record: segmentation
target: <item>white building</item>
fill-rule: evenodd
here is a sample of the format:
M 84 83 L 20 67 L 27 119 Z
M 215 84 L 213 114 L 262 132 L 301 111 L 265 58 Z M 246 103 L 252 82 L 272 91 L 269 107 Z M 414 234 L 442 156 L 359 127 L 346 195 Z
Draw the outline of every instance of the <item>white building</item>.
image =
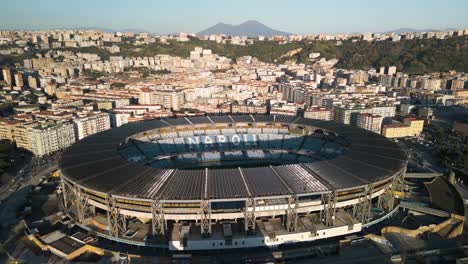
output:
M 131 114 L 130 113 L 126 113 L 112 112 L 110 115 L 111 126 L 114 127 L 119 127 L 123 125 L 128 123 L 131 116 Z
M 368 113 L 359 113 L 357 117 L 357 126 L 364 129 L 380 134 L 382 125 L 382 116 Z
M 75 141 L 75 135 L 73 127 L 73 124 L 66 122 L 68 123 L 50 124 L 45 124 L 30 128 L 28 132 L 31 143 L 31 150 L 35 156 L 40 156 L 49 155 L 68 147 L 72 145 Z
M 387 68 L 389 69 L 388 70 L 387 75 L 392 75 L 396 74 L 397 70 L 397 67 L 395 66 L 391 66 Z
M 99 113 L 84 117 L 78 118 L 73 121 L 76 138 L 78 140 L 82 139 L 93 134 L 110 129 L 111 125 L 110 124 L 110 119 L 109 114 L 105 113 Z
M 367 113 L 379 115 L 383 117 L 383 123 L 387 124 L 391 122 L 392 117 L 394 117 L 396 113 L 396 106 L 377 106 L 369 108 L 360 107 L 348 108 L 346 106 L 342 106 L 336 105 L 338 106 L 333 106 L 333 120 L 340 123 L 346 124 L 357 125 L 357 117 L 359 113 Z
M 317 107 L 316 108 L 312 108 L 304 112 L 304 117 L 307 118 L 321 120 L 331 120 L 332 118 L 332 112 L 329 110 L 325 108 L 321 108 Z

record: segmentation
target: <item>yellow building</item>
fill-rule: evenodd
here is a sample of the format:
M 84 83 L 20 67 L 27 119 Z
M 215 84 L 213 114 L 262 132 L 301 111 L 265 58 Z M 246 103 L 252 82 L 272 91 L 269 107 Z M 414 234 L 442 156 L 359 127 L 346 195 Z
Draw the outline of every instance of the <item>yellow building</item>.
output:
M 17 121 L 4 119 L 0 119 L 0 140 L 3 140 L 14 141 L 14 130 L 15 126 L 20 122 Z
M 51 58 L 34 58 L 33 60 L 32 58 L 32 63 L 34 71 L 35 70 L 40 70 L 46 68 L 50 68 L 51 64 L 53 63 L 53 59 Z
M 453 91 L 453 96 L 454 94 L 455 98 L 460 99 L 460 103 L 468 103 L 468 89 L 462 89 L 464 90 L 459 90 Z
M 388 138 L 389 138 L 412 137 L 417 136 L 422 132 L 424 124 L 424 120 L 420 119 L 412 118 L 405 118 L 403 123 L 399 124 L 394 124 L 384 125 L 382 131 L 382 135 L 383 135 Z
M 15 141 L 18 148 L 22 148 L 27 150 L 32 151 L 32 147 L 30 138 L 29 133 L 29 129 L 34 126 L 38 124 L 39 123 L 32 121 L 34 122 L 29 122 L 20 124 L 16 126 L 14 130 L 13 137 Z
M 463 89 L 465 90 L 459 90 L 453 91 L 453 95 L 456 97 L 459 97 L 468 98 L 468 89 Z

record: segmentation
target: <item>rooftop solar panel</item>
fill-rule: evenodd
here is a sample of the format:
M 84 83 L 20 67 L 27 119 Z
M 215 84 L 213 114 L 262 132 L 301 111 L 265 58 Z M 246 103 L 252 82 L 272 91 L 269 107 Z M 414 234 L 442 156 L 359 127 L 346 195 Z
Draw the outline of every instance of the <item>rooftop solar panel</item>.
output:
M 230 117 L 228 116 L 210 116 L 209 118 L 215 123 L 232 123 L 232 121 Z
M 407 160 L 407 155 L 402 149 L 398 148 L 389 147 L 383 146 L 373 146 L 363 145 L 353 144 L 349 149 L 364 152 L 372 153 L 379 156 L 383 157 L 387 157 L 395 159 L 403 160 Z
M 241 175 L 238 169 L 210 169 L 208 172 L 208 189 L 209 197 L 213 199 L 219 199 L 247 197 L 248 193 L 243 182 Z
M 275 122 L 287 123 L 291 123 L 296 117 L 294 116 L 278 115 L 274 115 L 274 118 Z
M 205 174 L 205 170 L 176 170 L 173 175 L 166 185 L 163 192 L 159 194 L 160 199 L 173 200 L 204 199 Z
M 321 178 L 323 182 L 330 184 L 334 189 L 349 188 L 363 185 L 366 183 L 361 180 L 354 177 L 348 173 L 344 171 L 338 169 L 334 166 L 324 161 L 315 161 L 317 162 L 305 163 L 304 166 L 305 166 Z
M 271 115 L 253 115 L 254 118 L 256 122 L 272 122 L 274 121 L 274 117 Z
M 115 158 L 119 158 L 120 155 L 113 149 L 110 150 L 106 149 L 107 150 L 89 152 L 85 152 L 68 154 L 65 153 L 61 161 L 60 160 L 60 165 L 63 169 L 64 168 L 91 161 L 98 161 L 104 159 Z
M 150 168 L 149 169 L 137 176 L 133 177 L 121 184 L 117 185 L 118 186 L 111 191 L 114 193 L 120 194 L 123 196 L 135 197 L 150 198 L 148 199 L 154 198 L 158 192 L 161 188 L 171 176 L 173 170 Z
M 250 115 L 232 115 L 231 118 L 236 122 L 245 122 L 249 123 L 250 122 L 254 122 L 254 120 L 252 119 Z
M 162 120 L 170 124 L 175 125 L 189 125 L 190 123 L 184 118 L 167 118 L 169 119 L 164 119 Z
M 255 196 L 263 196 L 282 195 L 290 193 L 286 186 L 282 182 L 278 177 L 274 171 L 269 167 L 258 167 L 256 168 L 245 168 L 241 169 L 252 195 Z
M 187 118 L 191 123 L 196 124 L 208 124 L 212 122 L 206 117 L 189 117 Z
M 283 180 L 292 191 L 297 194 L 306 193 L 324 192 L 329 189 L 323 184 L 313 175 L 299 165 L 295 164 L 291 165 L 277 166 L 272 167 Z
M 140 175 L 146 173 L 152 169 L 147 167 L 140 168 L 136 164 L 130 163 L 126 163 L 124 166 L 114 167 L 110 170 L 105 170 L 99 173 L 99 177 L 94 177 L 84 178 L 80 183 L 86 186 L 92 186 L 100 191 L 105 193 L 109 193 L 117 187 L 125 184 L 133 180 Z
M 369 164 L 391 171 L 398 171 L 402 169 L 406 166 L 406 160 L 396 159 L 388 157 L 386 157 L 378 156 L 372 153 L 353 150 L 349 150 L 351 151 L 348 151 L 346 157 L 351 159 Z
M 388 175 L 389 172 L 378 167 L 372 166 L 367 165 L 369 164 L 363 163 L 358 163 L 355 161 L 341 156 L 327 162 L 334 165 L 338 168 L 345 171 L 354 177 L 359 179 L 364 182 L 368 183 L 372 183 L 375 179 L 379 179 L 383 176 Z

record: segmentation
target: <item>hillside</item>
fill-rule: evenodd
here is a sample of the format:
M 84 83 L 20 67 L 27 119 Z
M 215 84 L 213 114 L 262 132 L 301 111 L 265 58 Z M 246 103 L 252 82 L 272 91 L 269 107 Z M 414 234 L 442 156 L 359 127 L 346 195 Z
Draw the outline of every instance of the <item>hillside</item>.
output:
M 398 42 L 385 41 L 375 42 L 357 41 L 359 42 L 345 41 L 339 47 L 335 41 L 296 42 L 284 44 L 279 44 L 269 41 L 256 41 L 253 45 L 243 46 L 217 43 L 213 41 L 202 41 L 195 38 L 188 42 L 181 42 L 171 41 L 167 44 L 155 43 L 138 46 L 139 50 L 135 52 L 135 46 L 125 43 L 120 44 L 121 50 L 120 54 L 112 54 L 105 50 L 93 47 L 87 48 L 65 48 L 69 51 L 98 53 L 102 59 L 107 59 L 111 56 L 154 56 L 158 54 L 166 54 L 183 57 L 188 57 L 191 50 L 198 46 L 210 49 L 215 53 L 235 59 L 242 56 L 253 56 L 264 62 L 281 62 L 292 59 L 298 62 L 308 62 L 308 55 L 312 52 L 320 52 L 322 56 L 328 59 L 336 57 L 339 61 L 337 67 L 349 69 L 367 69 L 381 66 L 396 65 L 399 71 L 403 71 L 412 74 L 418 74 L 430 72 L 454 70 L 468 72 L 468 36 L 456 37 L 444 40 L 431 39 L 425 40 L 406 40 Z M 0 65 L 10 65 L 14 63 L 23 63 L 24 58 L 33 57 L 32 53 L 19 56 L 10 56 L 0 55 Z
M 292 59 L 298 62 L 308 63 L 308 54 L 315 52 L 320 52 L 322 56 L 328 59 L 335 58 L 339 60 L 337 67 L 349 69 L 367 69 L 381 66 L 396 65 L 399 70 L 412 74 L 420 74 L 429 72 L 454 70 L 468 72 L 468 37 L 456 37 L 444 40 L 431 39 L 425 40 L 406 40 L 398 42 L 385 41 L 373 42 L 357 41 L 359 42 L 345 41 L 339 47 L 335 41 L 296 42 L 284 44 L 279 44 L 268 41 L 256 41 L 253 45 L 243 46 L 227 44 L 220 44 L 213 41 L 202 41 L 195 39 L 185 43 L 172 42 L 168 45 L 160 44 L 145 45 L 140 52 L 133 52 L 124 48 L 122 54 L 128 56 L 150 56 L 160 53 L 164 53 L 184 57 L 188 57 L 190 51 L 197 46 L 212 49 L 214 53 L 226 56 L 235 59 L 242 56 L 253 56 L 264 62 L 281 62 Z M 284 55 L 289 53 L 294 55 L 290 57 Z

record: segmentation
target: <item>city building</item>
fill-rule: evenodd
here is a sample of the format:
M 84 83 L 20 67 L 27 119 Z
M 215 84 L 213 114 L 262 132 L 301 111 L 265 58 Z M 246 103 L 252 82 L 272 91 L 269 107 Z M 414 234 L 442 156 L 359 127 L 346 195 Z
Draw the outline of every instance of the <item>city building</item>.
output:
M 270 102 L 270 114 L 273 115 L 278 114 L 276 115 L 281 115 L 296 116 L 298 111 L 298 104 L 293 103 L 289 103 L 278 101 L 276 102 Z
M 309 109 L 304 112 L 304 117 L 306 118 L 322 120 L 331 120 L 332 118 L 332 112 L 329 110 L 325 108 L 318 107 L 314 107 L 314 108 Z
M 38 125 L 38 122 L 32 121 L 28 121 L 30 122 L 22 122 L 22 123 L 15 126 L 13 133 L 13 137 L 17 147 L 20 148 L 28 150 L 32 152 L 31 138 L 29 133 L 29 129 L 34 126 Z
M 30 140 L 30 149 L 33 154 L 37 156 L 42 156 L 49 155 L 66 148 L 72 145 L 75 141 L 75 136 L 73 124 L 68 122 L 66 123 L 60 123 L 40 124 L 35 126 L 28 129 L 28 136 Z
M 3 80 L 5 81 L 7 85 L 13 85 L 12 78 L 12 73 L 10 68 L 3 68 L 2 71 Z
M 27 78 L 28 86 L 31 88 L 37 88 L 39 87 L 37 79 L 35 76 L 28 76 Z
M 382 116 L 374 114 L 366 113 L 359 113 L 357 117 L 357 126 L 364 129 L 380 134 L 382 125 Z
M 172 109 L 176 111 L 181 109 L 185 102 L 185 94 L 184 89 L 179 88 L 169 85 L 163 85 L 153 88 L 145 88 L 141 89 L 139 96 L 139 104 L 158 104 L 168 109 Z
M 54 109 L 58 109 L 68 107 L 78 107 L 83 106 L 83 101 L 81 100 L 57 100 L 51 104 L 51 108 Z
M 395 66 L 392 66 L 388 67 L 387 75 L 393 76 L 392 75 L 396 74 L 397 70 L 397 67 Z
M 19 71 L 14 74 L 15 86 L 21 87 L 25 86 L 24 85 L 23 73 Z
M 97 113 L 95 114 L 91 114 L 86 116 L 73 119 L 73 123 L 74 127 L 76 140 L 80 140 L 90 135 L 104 131 L 111 127 L 109 114 L 105 113 Z
M 19 124 L 20 122 L 14 120 L 0 119 L 0 140 L 9 140 L 7 141 L 13 142 L 14 140 L 14 134 L 15 126 Z
M 231 104 L 231 108 L 230 112 L 233 113 L 253 114 L 255 113 L 258 114 L 263 114 L 267 113 L 267 109 L 266 105 L 261 105 L 259 106 L 255 105 L 235 104 Z
M 335 105 L 337 106 L 333 106 L 333 120 L 340 123 L 352 125 L 357 125 L 357 117 L 359 113 L 367 113 L 379 115 L 383 118 L 383 123 L 385 124 L 390 122 L 392 117 L 394 117 L 396 109 L 395 106 L 379 106 L 367 108 L 360 107 L 350 108 L 343 106 Z
M 122 112 L 114 111 L 110 113 L 110 119 L 112 128 L 113 127 L 119 127 L 123 125 L 128 123 L 131 116 L 131 114 L 127 112 Z
M 422 132 L 424 125 L 424 120 L 420 119 L 412 118 L 404 118 L 403 123 L 391 124 L 384 125 L 382 129 L 382 135 L 383 135 L 388 138 L 412 137 L 418 136 Z
M 285 109 L 278 107 L 274 107 L 270 110 L 270 114 L 273 115 L 280 115 L 295 116 L 297 115 L 297 111 L 286 109 Z
M 53 60 L 52 58 L 48 58 L 44 57 L 45 58 L 35 58 L 31 60 L 31 64 L 28 64 L 28 66 L 32 65 L 32 68 L 35 70 L 40 70 L 45 68 L 49 68 L 53 62 Z
M 406 116 L 412 114 L 416 109 L 416 105 L 406 104 L 401 104 L 399 107 L 399 114 Z

